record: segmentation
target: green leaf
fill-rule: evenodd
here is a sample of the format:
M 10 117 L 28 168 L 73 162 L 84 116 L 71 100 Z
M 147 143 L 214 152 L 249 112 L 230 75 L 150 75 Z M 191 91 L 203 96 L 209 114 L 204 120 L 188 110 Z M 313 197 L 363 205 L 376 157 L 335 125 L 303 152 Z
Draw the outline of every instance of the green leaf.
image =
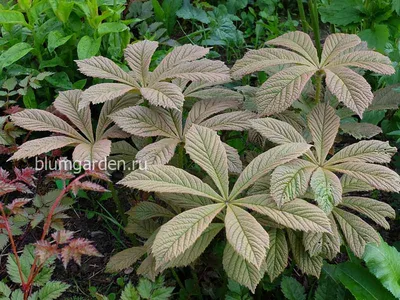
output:
M 390 42 L 389 41 L 390 34 L 389 29 L 387 25 L 380 25 L 376 24 L 373 29 L 368 29 L 361 31 L 358 35 L 362 40 L 367 42 L 368 43 L 368 47 L 371 48 L 375 49 L 378 51 L 383 52 L 385 49 L 386 43 Z
M 120 300 L 139 300 L 140 298 L 140 297 L 131 282 L 129 282 L 125 287 L 121 295 L 121 296 Z
M 383 300 L 381 299 L 389 300 L 396 299 L 393 295 L 383 287 L 377 278 L 376 278 L 363 267 L 354 263 L 350 262 L 347 262 L 337 265 L 337 277 L 342 283 L 353 295 L 357 299 L 374 300 Z
M 137 287 L 137 289 L 141 297 L 145 299 L 150 299 L 152 290 L 153 289 L 153 285 L 150 280 L 149 280 L 145 278 L 140 278 L 139 283 Z
M 28 24 L 27 24 L 24 16 L 21 12 L 17 11 L 7 10 L 0 10 L 0 24 L 21 24 L 25 26 L 28 26 Z
M 32 88 L 30 86 L 27 90 L 27 92 L 24 96 L 23 94 L 23 101 L 25 108 L 37 108 L 38 106 L 34 92 Z
M 3 300 L 8 299 L 9 295 L 10 297 L 11 292 L 10 288 L 4 283 L 0 281 L 0 299 Z
M 298 281 L 291 277 L 284 276 L 282 279 L 281 285 L 281 289 L 286 299 L 291 300 L 304 300 L 306 299 L 305 290 L 304 288 Z
M 330 23 L 335 25 L 344 26 L 348 25 L 352 23 L 358 23 L 362 21 L 363 16 L 360 10 L 363 5 L 363 0 L 333 0 L 327 3 L 331 3 L 328 5 L 321 6 L 319 10 L 321 17 L 322 22 L 326 23 Z
M 395 247 L 389 246 L 386 242 L 382 240 L 379 246 L 372 244 L 368 244 L 366 247 L 363 258 L 365 262 L 371 273 L 375 275 L 381 282 L 396 298 L 400 298 L 400 254 Z
M 24 298 L 23 292 L 19 289 L 15 290 L 14 290 L 11 296 L 11 300 L 23 300 Z
M 122 23 L 116 22 L 106 22 L 108 23 L 103 23 L 99 25 L 98 29 L 97 29 L 99 36 L 102 36 L 111 33 L 117 33 L 122 32 L 126 30 L 129 30 L 129 27 Z
M 73 86 L 66 72 L 58 72 L 51 76 L 45 78 L 45 80 L 55 87 L 65 90 L 68 90 L 73 89 Z
M 4 68 L 14 63 L 23 57 L 30 52 L 30 51 L 34 49 L 29 44 L 22 42 L 21 42 L 14 45 L 0 55 L 0 71 Z
M 48 51 L 51 53 L 57 48 L 65 44 L 73 35 L 73 34 L 66 36 L 65 36 L 59 31 L 51 31 L 48 36 Z
M 205 24 L 208 24 L 210 21 L 205 11 L 192 5 L 189 0 L 184 0 L 184 3 L 182 7 L 176 13 L 177 16 L 184 19 L 189 20 L 195 20 Z
M 395 12 L 396 11 L 397 14 L 400 15 L 400 0 L 392 0 L 392 8 Z
M 39 290 L 38 294 L 38 298 L 41 300 L 51 300 L 59 298 L 69 287 L 69 285 L 62 282 L 54 281 L 49 281 L 43 288 Z
M 93 56 L 97 55 L 100 49 L 101 42 L 101 38 L 99 38 L 95 39 L 89 36 L 83 36 L 80 40 L 77 46 L 77 51 L 78 57 L 80 60 L 92 57 Z

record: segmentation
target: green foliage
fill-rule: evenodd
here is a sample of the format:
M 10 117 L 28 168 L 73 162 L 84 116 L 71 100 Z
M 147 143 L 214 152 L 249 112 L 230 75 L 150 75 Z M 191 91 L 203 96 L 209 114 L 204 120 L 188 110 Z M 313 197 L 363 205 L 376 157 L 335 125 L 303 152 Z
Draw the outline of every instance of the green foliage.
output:
M 389 245 L 382 240 L 379 246 L 371 244 L 367 245 L 363 258 L 370 272 L 376 276 L 380 280 L 384 287 L 388 289 L 396 298 L 400 298 L 400 254 L 397 249 Z
M 283 293 L 286 299 L 291 300 L 304 300 L 306 299 L 305 290 L 304 288 L 298 281 L 291 277 L 284 276 L 282 279 L 281 286 L 282 293 Z

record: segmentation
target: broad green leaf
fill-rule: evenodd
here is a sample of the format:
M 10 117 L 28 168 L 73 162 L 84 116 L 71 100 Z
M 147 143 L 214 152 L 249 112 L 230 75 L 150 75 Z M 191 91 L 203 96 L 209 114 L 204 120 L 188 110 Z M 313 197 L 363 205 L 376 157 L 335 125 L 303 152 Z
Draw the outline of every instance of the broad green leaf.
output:
M 363 16 L 362 12 L 359 8 L 363 6 L 363 2 L 359 0 L 332 0 L 327 6 L 326 4 L 319 8 L 319 12 L 321 16 L 321 18 L 324 23 L 328 23 L 341 26 L 346 26 L 353 23 L 358 23 L 362 21 Z
M 0 55 L 0 71 L 4 68 L 9 66 L 16 62 L 27 54 L 31 51 L 33 50 L 33 49 L 30 44 L 22 42 L 21 42 L 14 45 L 5 51 Z
M 47 48 L 50 53 L 54 52 L 55 49 L 63 45 L 69 41 L 73 35 L 64 36 L 60 31 L 51 31 L 48 36 L 48 43 Z
M 210 21 L 205 10 L 198 8 L 192 5 L 189 0 L 184 0 L 184 4 L 183 5 L 176 13 L 177 16 L 186 20 L 195 20 L 200 22 L 206 24 L 210 23 Z
M 249 187 L 253 184 L 259 179 L 278 166 L 285 163 L 297 158 L 303 154 L 310 149 L 310 145 L 302 143 L 294 143 L 290 144 L 282 145 L 273 148 L 261 154 L 251 161 L 247 167 L 243 171 L 240 175 L 233 188 L 229 196 L 229 199 L 232 200 L 238 197 L 240 193 Z
M 247 287 L 254 293 L 257 286 L 263 277 L 265 272 L 266 265 L 264 263 L 260 269 L 253 265 L 247 261 L 235 251 L 229 243 L 227 243 L 223 254 L 223 266 L 226 273 L 228 277 L 234 280 L 240 284 Z
M 106 22 L 100 24 L 97 29 L 98 34 L 100 37 L 107 34 L 112 33 L 117 33 L 122 32 L 126 30 L 129 30 L 129 27 L 126 25 L 120 22 Z
M 178 215 L 162 226 L 157 234 L 152 247 L 152 252 L 156 260 L 156 268 L 162 266 L 183 253 L 196 242 L 196 241 L 211 223 L 218 213 L 224 208 L 224 204 L 214 204 L 196 208 L 186 211 Z
M 77 52 L 79 60 L 87 59 L 96 55 L 99 53 L 101 42 L 101 38 L 99 38 L 95 39 L 91 37 L 86 35 L 81 38 L 78 43 L 77 48 Z
M 395 298 L 391 293 L 384 288 L 377 278 L 376 278 L 365 268 L 360 265 L 350 262 L 346 262 L 338 265 L 337 268 L 338 270 L 336 274 L 337 277 L 342 283 L 353 295 L 357 299 L 380 300 L 384 299 L 390 300 L 394 300 Z
M 0 281 L 0 298 L 1 300 L 5 300 L 8 299 L 11 294 L 11 289 L 4 283 Z
M 395 247 L 389 246 L 385 241 L 381 240 L 381 242 L 379 246 L 372 244 L 367 244 L 364 254 L 363 259 L 365 262 L 371 273 L 375 275 L 381 282 L 385 288 L 389 290 L 397 299 L 400 298 L 400 254 Z
M 223 198 L 219 195 L 207 184 L 203 182 L 198 178 L 181 169 L 172 166 L 157 165 L 153 166 L 148 166 L 146 170 L 136 170 L 129 174 L 122 180 L 118 183 L 130 187 L 150 192 L 171 193 L 182 193 L 195 195 L 209 198 L 219 202 L 223 202 Z
M 229 191 L 228 166 L 227 156 L 225 148 L 216 132 L 207 128 L 193 124 L 187 132 L 185 136 L 185 148 L 191 159 L 201 167 L 211 177 L 221 193 L 222 197 L 227 200 Z
M 378 50 L 376 51 L 384 52 L 386 45 L 389 41 L 390 35 L 389 28 L 387 25 L 383 24 L 376 24 L 373 28 L 369 29 L 366 29 L 362 31 L 358 34 L 360 38 L 368 43 L 368 47 L 374 49 Z
M 281 286 L 282 293 L 283 293 L 286 299 L 291 300 L 304 300 L 306 299 L 305 290 L 303 286 L 295 279 L 291 277 L 284 276 L 282 279 Z
M 0 24 L 20 24 L 27 27 L 30 27 L 27 23 L 24 16 L 21 12 L 13 10 L 0 10 Z
M 270 278 L 271 282 L 282 273 L 285 269 L 288 263 L 288 257 L 289 253 L 288 246 L 286 239 L 285 232 L 279 229 L 272 229 L 268 231 L 270 240 L 270 246 L 267 250 L 266 263 L 266 271 Z
M 266 250 L 269 246 L 269 238 L 268 234 L 252 215 L 239 207 L 232 205 L 228 205 L 225 220 L 225 224 L 227 240 L 237 253 L 242 256 L 245 260 L 254 265 L 259 269 L 265 260 L 266 254 Z

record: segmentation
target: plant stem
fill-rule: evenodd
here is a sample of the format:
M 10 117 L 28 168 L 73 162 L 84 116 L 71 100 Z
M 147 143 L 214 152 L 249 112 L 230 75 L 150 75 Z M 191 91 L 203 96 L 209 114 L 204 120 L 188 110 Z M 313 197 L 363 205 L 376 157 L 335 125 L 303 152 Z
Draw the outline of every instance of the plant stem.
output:
M 120 200 L 118 196 L 118 194 L 114 186 L 113 182 L 109 182 L 108 185 L 108 189 L 111 191 L 112 197 L 116 206 L 119 215 L 120 215 L 122 222 L 123 226 L 126 226 L 127 224 L 127 216 L 124 211 L 124 209 Z
M 10 226 L 2 204 L 0 204 L 0 208 L 2 217 L 6 228 L 11 245 L 13 253 L 15 257 L 16 262 L 18 269 L 19 274 L 21 281 L 22 287 L 25 287 L 25 283 L 24 278 L 22 273 L 22 269 L 19 258 L 17 250 Z
M 184 166 L 184 159 L 185 155 L 184 148 L 184 144 L 182 143 L 178 145 L 178 168 L 181 168 L 181 170 Z
M 302 0 L 297 0 L 298 8 L 300 16 L 303 32 L 308 33 L 310 25 L 309 27 L 309 25 L 306 18 L 305 13 L 303 2 Z
M 185 290 L 185 287 L 177 274 L 174 268 L 171 268 L 171 271 L 173 276 L 177 282 L 181 289 Z
M 322 50 L 321 42 L 320 37 L 319 18 L 317 5 L 317 1 L 315 0 L 309 0 L 308 2 L 309 6 L 309 10 L 311 18 L 311 24 L 313 29 L 314 37 L 319 58 L 321 56 Z
M 319 70 L 316 74 L 316 79 L 315 84 L 316 88 L 315 97 L 315 101 L 318 105 L 319 102 L 321 102 L 322 86 L 322 74 Z

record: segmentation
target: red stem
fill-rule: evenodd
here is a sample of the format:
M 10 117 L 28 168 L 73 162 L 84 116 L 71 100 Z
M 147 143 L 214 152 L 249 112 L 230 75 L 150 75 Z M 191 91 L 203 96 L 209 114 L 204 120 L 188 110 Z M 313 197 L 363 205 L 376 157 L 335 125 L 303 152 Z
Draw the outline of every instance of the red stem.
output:
M 42 235 L 40 241 L 44 241 L 47 235 L 50 228 L 52 219 L 54 212 L 62 200 L 66 193 L 68 193 L 74 183 L 77 181 L 88 175 L 85 173 L 80 175 L 71 182 L 68 186 L 64 187 L 50 209 L 48 215 L 44 224 Z M 43 264 L 37 266 L 38 259 L 36 255 L 31 268 L 27 283 L 25 284 L 24 295 L 24 300 L 28 299 L 35 278 L 38 274 L 43 266 Z
M 8 234 L 12 249 L 13 253 L 15 257 L 21 282 L 23 288 L 25 286 L 25 282 L 23 277 L 22 270 L 18 254 L 14 239 L 12 233 L 9 223 L 2 204 L 0 204 L 0 208 L 2 217 L 5 224 L 6 230 Z

